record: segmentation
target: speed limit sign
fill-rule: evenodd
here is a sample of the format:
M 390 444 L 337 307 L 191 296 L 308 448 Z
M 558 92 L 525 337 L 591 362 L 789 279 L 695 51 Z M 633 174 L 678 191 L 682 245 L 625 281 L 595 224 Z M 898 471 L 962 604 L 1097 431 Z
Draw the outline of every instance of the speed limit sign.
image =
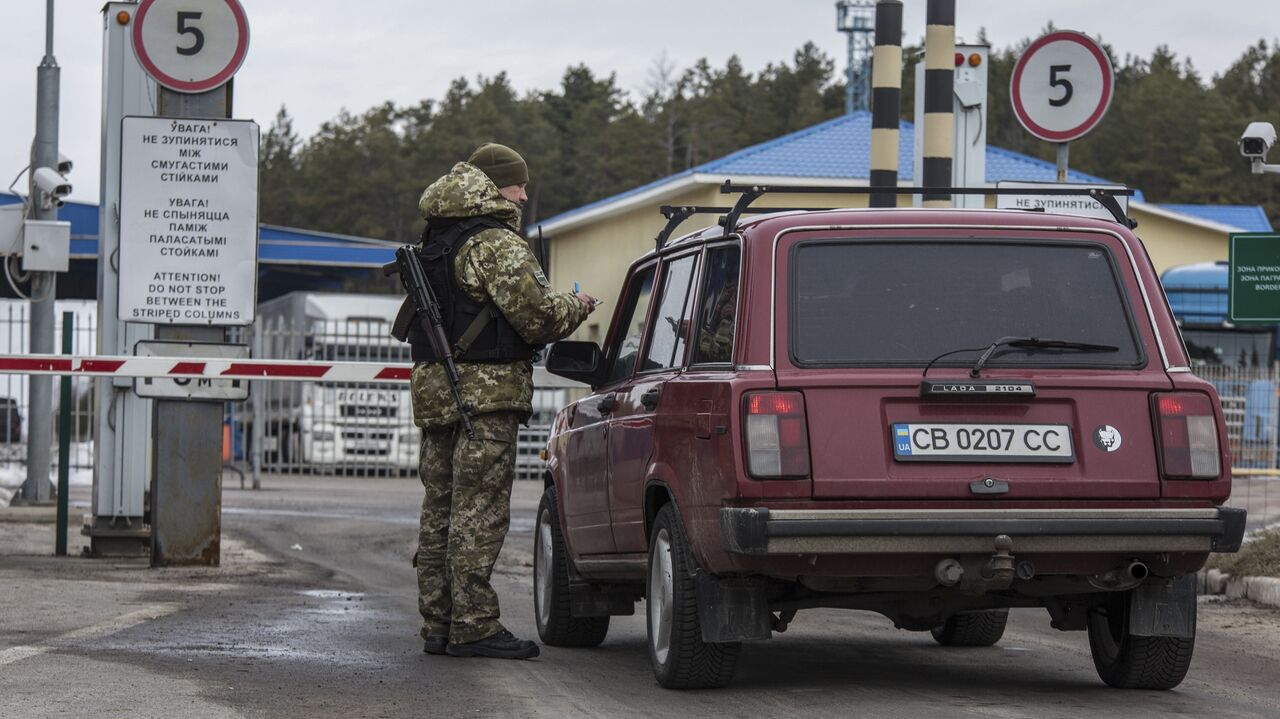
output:
M 1043 36 L 1030 45 L 1017 62 L 1013 71 L 1010 90 L 1014 113 L 1025 129 L 1039 139 L 1057 143 L 1066 143 L 1084 136 L 1099 123 L 1111 103 L 1114 93 L 1114 74 L 1109 57 L 1099 45 L 1087 36 L 1077 32 L 1059 31 Z
M 238 0 L 143 0 L 137 9 L 132 31 L 133 44 L 136 56 L 145 71 L 161 85 L 175 91 L 185 93 L 203 93 L 225 84 L 238 70 L 246 55 L 249 38 L 247 18 Z

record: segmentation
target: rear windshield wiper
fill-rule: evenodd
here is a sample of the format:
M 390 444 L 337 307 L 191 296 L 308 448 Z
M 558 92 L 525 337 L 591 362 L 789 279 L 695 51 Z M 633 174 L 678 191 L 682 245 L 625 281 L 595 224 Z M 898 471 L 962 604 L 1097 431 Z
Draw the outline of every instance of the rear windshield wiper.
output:
M 980 355 L 970 372 L 971 378 L 978 378 L 981 370 L 996 350 L 1001 347 L 1067 350 L 1085 352 L 1112 352 L 1120 350 L 1117 346 L 1045 338 L 1005 336 L 995 341 Z

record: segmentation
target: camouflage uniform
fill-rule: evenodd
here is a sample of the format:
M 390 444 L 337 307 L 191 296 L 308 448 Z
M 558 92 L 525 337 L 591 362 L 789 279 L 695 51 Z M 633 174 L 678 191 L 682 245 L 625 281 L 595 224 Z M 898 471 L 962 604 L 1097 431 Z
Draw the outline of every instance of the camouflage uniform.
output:
M 424 633 L 447 635 L 451 644 L 481 640 L 500 631 L 498 599 L 488 581 L 509 525 L 509 504 L 519 424 L 527 421 L 532 411 L 532 365 L 527 360 L 508 363 L 457 363 L 461 393 L 470 411 L 477 439 L 471 442 L 461 428 L 459 415 L 441 365 L 419 362 L 412 372 L 412 398 L 416 424 L 424 429 L 419 470 L 425 491 L 415 563 L 419 586 L 419 608 L 424 620 Z M 490 297 L 516 331 L 530 344 L 550 343 L 571 333 L 588 315 L 588 306 L 570 293 L 554 293 L 525 241 L 514 232 L 520 222 L 520 206 L 503 198 L 487 175 L 471 164 L 460 163 L 424 191 L 419 206 L 424 219 L 491 216 L 514 230 L 486 229 L 467 241 L 456 255 L 454 269 L 458 284 L 472 299 L 482 302 Z

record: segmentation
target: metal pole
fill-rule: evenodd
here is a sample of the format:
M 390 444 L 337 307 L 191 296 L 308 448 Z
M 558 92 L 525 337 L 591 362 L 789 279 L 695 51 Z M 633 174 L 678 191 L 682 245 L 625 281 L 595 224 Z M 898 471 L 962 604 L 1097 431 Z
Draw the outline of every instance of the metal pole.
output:
M 1057 149 L 1056 166 L 1057 168 L 1056 181 L 1062 183 L 1067 181 L 1069 153 L 1069 143 L 1057 143 Z
M 252 489 L 257 490 L 261 489 L 261 475 L 266 416 L 264 392 L 268 389 L 265 383 L 260 383 L 255 387 L 251 385 L 252 421 Z M 259 359 L 263 357 L 263 336 L 266 324 L 259 315 L 255 324 L 251 329 L 252 333 L 252 344 L 251 348 L 252 356 Z
M 871 153 L 869 183 L 872 187 L 896 188 L 898 183 L 901 97 L 902 39 L 902 24 L 903 4 L 898 0 L 880 0 L 875 7 L 875 29 L 871 86 L 872 84 Z M 896 207 L 897 196 L 889 194 L 872 194 L 868 201 L 870 207 Z
M 41 191 L 34 181 L 35 169 L 43 167 L 57 168 L 58 163 L 58 139 L 60 71 L 53 54 L 54 0 L 47 0 L 45 54 L 37 70 L 37 104 L 36 133 L 31 152 L 29 200 L 31 220 L 57 220 L 57 204 L 42 202 Z M 47 502 L 50 498 L 49 472 L 52 437 L 52 377 L 33 376 L 29 379 L 27 473 L 22 492 L 24 502 Z M 29 349 L 32 353 L 52 354 L 54 347 L 54 313 L 56 274 L 40 272 L 32 275 L 30 308 Z
M 72 380 L 70 376 L 65 375 L 60 378 L 61 386 L 59 409 L 59 458 L 56 527 L 57 534 L 55 555 L 60 556 L 67 556 L 68 509 L 69 497 L 69 468 L 71 460 L 71 416 L 73 411 L 72 390 Z M 64 312 L 62 330 L 62 351 L 64 355 L 73 355 L 74 312 Z

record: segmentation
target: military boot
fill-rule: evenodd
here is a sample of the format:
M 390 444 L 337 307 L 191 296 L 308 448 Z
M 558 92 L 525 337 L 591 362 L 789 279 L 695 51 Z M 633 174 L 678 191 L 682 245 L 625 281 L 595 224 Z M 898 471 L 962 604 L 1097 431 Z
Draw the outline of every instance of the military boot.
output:
M 462 657 L 482 657 L 512 659 L 529 659 L 539 656 L 540 650 L 537 644 L 531 641 L 518 639 L 507 630 L 502 628 L 498 633 L 477 641 L 466 643 L 448 643 L 445 653 L 451 656 Z
M 424 647 L 423 651 L 428 654 L 437 655 L 441 655 L 445 654 L 448 643 L 447 638 L 447 634 L 438 634 L 430 633 L 424 628 L 420 633 L 424 641 Z

